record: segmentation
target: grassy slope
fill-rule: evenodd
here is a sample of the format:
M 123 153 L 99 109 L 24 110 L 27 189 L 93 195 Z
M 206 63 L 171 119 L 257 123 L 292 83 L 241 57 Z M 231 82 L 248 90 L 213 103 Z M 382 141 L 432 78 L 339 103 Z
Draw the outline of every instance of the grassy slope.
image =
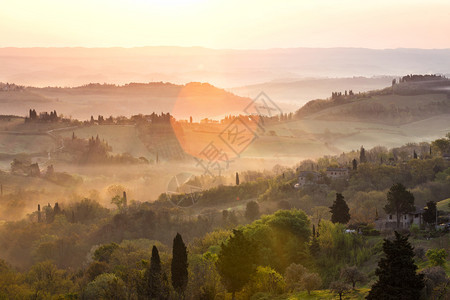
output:
M 449 207 L 450 202 L 450 198 L 448 199 L 446 199 L 438 202 L 437 205 L 438 210 L 448 212 L 450 212 L 450 205 Z
M 340 113 L 349 111 L 356 106 L 360 105 L 364 105 L 379 104 L 389 108 L 392 104 L 400 108 L 409 108 L 410 110 L 415 109 L 422 107 L 431 103 L 444 101 L 448 100 L 446 94 L 435 94 L 413 95 L 395 95 L 391 94 L 389 95 L 381 95 L 373 96 L 367 99 L 357 99 L 349 103 L 339 105 L 324 109 L 316 113 L 310 114 L 307 118 L 319 119 L 320 118 L 327 118 L 327 116 Z

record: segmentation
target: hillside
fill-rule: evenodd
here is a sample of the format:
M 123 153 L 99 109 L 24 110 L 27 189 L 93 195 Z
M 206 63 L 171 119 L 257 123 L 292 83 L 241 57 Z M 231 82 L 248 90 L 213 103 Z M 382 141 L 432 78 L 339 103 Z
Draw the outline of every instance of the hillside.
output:
M 261 83 L 257 84 L 230 88 L 229 91 L 242 96 L 247 96 L 253 98 L 263 91 L 284 110 L 294 111 L 305 104 L 312 99 L 324 99 L 330 96 L 333 91 L 337 91 L 345 89 L 350 89 L 356 92 L 366 92 L 383 88 L 389 85 L 395 77 L 391 76 L 380 76 L 378 77 L 356 77 L 334 78 L 315 78 L 293 79 L 283 79 L 275 81 Z
M 331 98 L 324 100 L 315 100 L 311 101 L 306 104 L 295 113 L 298 119 L 330 120 L 343 121 L 360 121 L 386 124 L 397 125 L 420 121 L 440 115 L 450 113 L 450 80 L 443 78 L 437 78 L 429 80 L 425 80 L 421 79 L 417 80 L 405 81 L 410 76 L 404 76 L 402 81 L 383 89 L 360 93 L 354 93 L 350 90 L 344 92 L 333 92 Z
M 91 115 L 116 116 L 122 115 L 127 116 L 157 112 L 169 112 L 177 118 L 188 119 L 191 115 L 197 118 L 209 118 L 235 112 L 239 113 L 247 106 L 250 100 L 249 98 L 240 97 L 206 83 L 191 83 L 180 85 L 158 82 L 150 83 L 132 83 L 120 86 L 107 84 L 90 84 L 72 88 L 48 87 L 44 88 L 28 87 L 18 90 L 0 90 L 0 104 L 2 108 L 2 114 L 25 115 L 31 107 L 39 111 L 51 111 L 56 110 L 64 115 L 83 120 L 89 119 Z

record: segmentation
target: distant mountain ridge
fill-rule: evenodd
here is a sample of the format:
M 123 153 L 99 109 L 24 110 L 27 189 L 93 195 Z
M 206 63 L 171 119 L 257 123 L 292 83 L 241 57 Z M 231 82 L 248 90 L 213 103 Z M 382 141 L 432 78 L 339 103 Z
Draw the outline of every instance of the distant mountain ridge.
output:
M 450 49 L 388 49 L 384 50 L 357 48 L 299 48 L 252 50 L 211 49 L 196 47 L 141 47 L 137 48 L 0 48 L 0 81 L 35 86 L 75 86 L 91 82 L 103 82 L 123 84 L 129 82 L 167 81 L 179 84 L 193 81 L 206 82 L 225 88 L 248 85 L 288 78 L 297 79 L 308 77 L 337 77 L 395 75 L 414 73 L 431 73 L 448 74 L 450 69 Z

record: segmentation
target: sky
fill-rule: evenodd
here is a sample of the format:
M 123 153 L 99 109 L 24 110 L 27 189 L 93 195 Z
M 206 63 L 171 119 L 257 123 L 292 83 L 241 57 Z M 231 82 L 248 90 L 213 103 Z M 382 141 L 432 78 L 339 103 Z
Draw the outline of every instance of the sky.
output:
M 253 49 L 307 47 L 359 47 L 379 49 L 394 48 L 450 48 L 450 17 L 450 1 L 446 0 L 396 0 L 278 0 L 269 1 L 239 0 L 190 0 L 54 0 L 0 0 L 0 47 L 129 47 L 152 46 L 197 46 L 220 49 Z

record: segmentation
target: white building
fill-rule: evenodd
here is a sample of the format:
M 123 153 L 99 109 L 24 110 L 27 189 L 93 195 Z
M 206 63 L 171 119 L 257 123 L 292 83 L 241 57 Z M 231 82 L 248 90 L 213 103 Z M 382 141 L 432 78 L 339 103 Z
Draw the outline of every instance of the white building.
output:
M 415 224 L 419 226 L 423 225 L 423 216 L 422 218 L 423 211 L 417 211 L 405 214 L 400 214 L 400 220 L 399 229 L 409 229 L 412 224 Z M 396 214 L 387 214 L 385 218 L 381 218 L 375 221 L 376 227 L 378 230 L 382 230 L 397 229 L 397 219 Z

